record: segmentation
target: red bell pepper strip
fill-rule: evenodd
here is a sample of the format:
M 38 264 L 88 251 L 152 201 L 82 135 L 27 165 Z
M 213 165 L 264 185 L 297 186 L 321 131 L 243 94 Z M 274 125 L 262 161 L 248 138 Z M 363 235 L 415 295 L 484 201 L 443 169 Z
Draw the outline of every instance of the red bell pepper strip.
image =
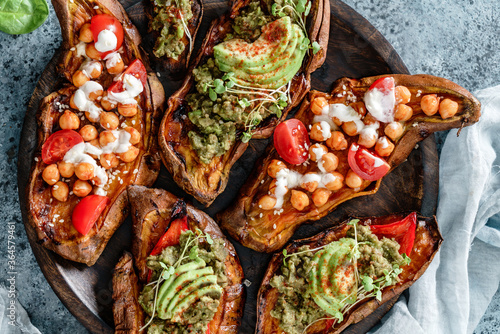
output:
M 399 254 L 405 253 L 408 257 L 412 250 L 415 238 L 417 216 L 415 212 L 413 212 L 403 219 L 399 221 L 390 224 L 380 225 L 370 225 L 371 232 L 380 237 L 394 238 L 400 245 Z

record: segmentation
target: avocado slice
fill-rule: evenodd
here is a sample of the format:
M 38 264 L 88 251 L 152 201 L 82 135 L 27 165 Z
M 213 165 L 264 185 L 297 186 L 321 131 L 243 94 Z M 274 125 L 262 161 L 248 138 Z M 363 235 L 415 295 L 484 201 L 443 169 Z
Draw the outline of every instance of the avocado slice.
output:
M 178 305 L 179 301 L 185 298 L 194 291 L 205 285 L 213 284 L 217 284 L 217 275 L 210 274 L 212 275 L 203 276 L 196 279 L 187 285 L 172 298 L 166 310 L 167 314 L 167 318 L 172 318 L 172 309 Z M 208 268 L 212 269 L 211 267 Z
M 164 297 L 167 293 L 168 289 L 175 279 L 181 277 L 184 273 L 193 271 L 200 268 L 204 268 L 206 265 L 205 261 L 200 258 L 195 259 L 195 260 L 179 266 L 175 271 L 174 274 L 169 277 L 162 285 L 159 290 L 157 298 L 158 302 L 157 309 L 159 317 L 163 319 L 160 315 L 166 316 L 164 312 L 160 313 L 162 308 L 160 308 L 161 302 Z
M 223 63 L 234 69 L 237 68 L 260 67 L 272 61 L 284 52 L 287 47 L 292 36 L 292 25 L 290 17 L 285 16 L 264 26 L 260 37 L 251 44 L 241 39 L 235 38 L 219 44 L 214 47 L 214 55 L 215 59 L 219 64 Z
M 223 292 L 223 288 L 216 284 L 211 284 L 196 291 L 192 293 L 182 300 L 172 311 L 173 315 L 171 319 L 172 322 L 182 322 L 182 315 L 192 304 L 205 295 L 210 295 L 216 298 L 220 298 Z

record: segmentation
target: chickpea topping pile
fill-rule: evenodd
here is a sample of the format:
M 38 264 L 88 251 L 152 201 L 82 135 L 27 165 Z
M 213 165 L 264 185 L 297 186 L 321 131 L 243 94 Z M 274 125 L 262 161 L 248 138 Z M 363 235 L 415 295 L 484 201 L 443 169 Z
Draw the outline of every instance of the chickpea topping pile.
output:
M 113 104 L 107 97 L 106 89 L 90 92 L 88 98 L 98 107 L 102 107 L 104 111 L 100 113 L 99 120 L 93 119 L 87 111 L 84 116 L 75 103 L 75 93 L 71 96 L 69 106 L 65 106 L 58 103 L 61 114 L 57 123 L 61 130 L 73 130 L 79 133 L 84 141 L 100 149 L 113 143 L 118 144 L 116 134 L 122 131 L 130 134 L 129 145 L 127 151 L 118 153 L 104 153 L 99 156 L 88 153 L 96 163 L 82 162 L 75 164 L 63 160 L 46 166 L 42 173 L 42 178 L 48 185 L 52 186 L 51 191 L 52 197 L 61 202 L 65 202 L 72 194 L 82 198 L 90 194 L 95 186 L 103 186 L 102 181 L 98 176 L 95 166 L 104 168 L 113 181 L 117 172 L 111 171 L 122 163 L 128 163 L 134 161 L 140 153 L 140 149 L 136 145 L 140 144 L 142 136 L 139 130 L 134 127 L 136 121 L 132 119 L 126 119 L 136 115 L 138 111 L 138 104 Z M 125 68 L 125 65 L 119 54 L 111 66 L 105 66 L 99 52 L 95 49 L 92 33 L 90 29 L 90 23 L 85 23 L 81 28 L 78 36 L 81 42 L 86 43 L 85 52 L 86 59 L 80 68 L 72 75 L 72 82 L 75 87 L 81 87 L 90 80 L 100 78 L 106 69 L 109 74 L 115 76 L 120 75 Z M 119 176 L 120 183 L 124 183 Z
M 394 121 L 389 123 L 383 123 L 374 118 L 367 110 L 364 102 L 356 99 L 344 99 L 344 103 L 353 109 L 358 115 L 363 124 L 362 130 L 358 129 L 359 125 L 354 121 L 343 122 L 334 116 L 331 120 L 333 124 L 325 129 L 324 122 L 317 122 L 310 125 L 309 135 L 311 142 L 307 163 L 309 172 L 304 175 L 298 174 L 305 182 L 292 184 L 292 189 L 285 188 L 280 194 L 288 194 L 290 189 L 289 201 L 293 208 L 299 211 L 303 211 L 312 205 L 320 207 L 326 204 L 334 193 L 346 187 L 359 191 L 365 180 L 348 167 L 346 173 L 340 173 L 337 169 L 339 165 L 339 157 L 342 151 L 347 150 L 352 142 L 356 142 L 360 145 L 375 152 L 379 157 L 386 158 L 390 156 L 395 148 L 395 144 L 405 131 L 405 122 L 409 121 L 415 114 L 422 112 L 429 116 L 435 115 L 438 111 L 442 119 L 453 117 L 458 111 L 458 103 L 448 98 L 439 97 L 435 94 L 425 94 L 421 96 L 420 91 L 412 96 L 411 90 L 404 86 L 396 86 L 394 90 L 396 104 L 394 108 Z M 276 194 L 277 184 L 279 184 L 280 170 L 293 170 L 293 165 L 274 158 L 267 167 L 267 175 L 273 179 L 269 185 L 268 193 L 262 196 L 257 203 L 261 210 L 274 210 L 274 214 L 281 214 L 280 198 Z M 324 96 L 317 96 L 311 101 L 310 110 L 316 116 L 324 115 L 324 109 L 329 107 L 329 102 Z M 358 138 L 348 141 L 347 136 Z M 288 185 L 286 177 L 282 181 Z M 336 95 L 342 98 L 345 94 Z M 342 157 L 348 156 L 343 152 Z

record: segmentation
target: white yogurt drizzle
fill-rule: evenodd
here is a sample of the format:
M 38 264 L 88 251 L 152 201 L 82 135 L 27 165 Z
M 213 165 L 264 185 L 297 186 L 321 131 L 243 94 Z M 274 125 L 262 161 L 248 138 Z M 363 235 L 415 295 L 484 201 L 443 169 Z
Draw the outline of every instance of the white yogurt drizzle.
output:
M 388 94 L 384 94 L 383 92 L 378 89 L 374 88 L 369 90 L 365 93 L 364 98 L 366 108 L 374 118 L 381 122 L 389 123 L 394 121 L 394 107 L 396 103 L 394 89 L 391 90 Z
M 144 88 L 141 81 L 137 78 L 132 75 L 128 74 L 123 74 L 123 85 L 124 91 L 117 93 L 112 92 L 108 92 L 108 99 L 113 102 L 124 104 L 137 104 L 137 102 L 134 98 L 141 94 Z
M 95 45 L 96 50 L 100 52 L 107 52 L 116 49 L 117 45 L 117 38 L 113 31 L 107 29 L 103 29 L 99 34 L 96 42 Z
M 106 60 L 106 68 L 112 68 L 114 67 L 122 60 L 121 55 L 117 52 L 112 52 L 104 57 L 104 60 Z
M 102 70 L 102 66 L 100 62 L 98 61 L 96 61 L 86 60 L 81 66 L 80 68 L 84 75 L 88 77 L 89 78 L 91 78 L 91 73 L 95 70 Z
M 88 58 L 86 54 L 86 43 L 82 42 L 79 42 L 76 46 L 76 50 L 77 56 L 85 56 L 83 57 Z
M 325 140 L 331 137 L 331 128 L 330 124 L 326 121 L 320 121 L 319 126 L 320 124 L 320 130 L 324 139 Z
M 97 121 L 99 120 L 102 109 L 95 104 L 94 102 L 89 99 L 89 94 L 96 91 L 103 90 L 103 87 L 98 83 L 94 81 L 88 81 L 78 89 L 75 93 L 74 98 L 74 102 L 77 107 L 80 111 L 88 112 L 91 119 Z

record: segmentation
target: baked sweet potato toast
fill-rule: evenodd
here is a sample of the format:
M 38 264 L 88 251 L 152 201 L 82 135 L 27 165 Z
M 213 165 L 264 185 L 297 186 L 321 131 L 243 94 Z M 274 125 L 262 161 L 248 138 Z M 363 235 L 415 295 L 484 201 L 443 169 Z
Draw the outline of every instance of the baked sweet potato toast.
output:
M 230 169 L 247 148 L 249 138 L 266 138 L 271 135 L 275 126 L 285 118 L 290 110 L 299 103 L 310 88 L 310 73 L 323 64 L 326 54 L 329 32 L 330 5 L 328 0 L 272 1 L 259 1 L 242 0 L 230 2 L 230 10 L 228 14 L 213 21 L 209 29 L 196 59 L 191 66 L 182 87 L 169 98 L 168 105 L 160 127 L 159 140 L 163 162 L 177 183 L 186 191 L 207 207 L 226 187 Z M 298 15 L 287 11 L 288 6 L 296 9 L 302 5 Z
M 146 13 L 149 19 L 149 31 L 151 36 L 145 37 L 152 40 L 153 50 L 152 54 L 159 60 L 163 68 L 172 73 L 177 73 L 187 69 L 194 46 L 196 35 L 203 16 L 203 4 L 202 0 L 185 1 L 178 0 L 174 1 L 149 1 L 149 5 L 146 8 Z
M 259 290 L 258 301 L 256 333 L 340 333 L 348 326 L 360 321 L 368 316 L 384 303 L 398 295 L 413 284 L 426 270 L 440 246 L 442 239 L 435 218 L 417 217 L 416 212 L 406 216 L 402 214 L 395 214 L 383 217 L 354 219 L 348 220 L 313 237 L 292 242 L 284 251 L 274 255 L 269 265 Z M 330 275 L 336 276 L 328 279 L 329 287 L 323 286 L 321 280 Z M 296 301 L 295 294 L 301 294 L 300 301 L 292 306 L 288 303 Z M 293 318 L 293 324 L 288 318 Z
M 137 271 L 137 276 L 132 265 L 132 257 L 129 253 L 125 254 L 116 266 L 113 277 L 113 297 L 115 301 L 113 309 L 115 324 L 115 333 L 139 333 L 138 329 L 142 328 L 147 322 L 146 315 L 140 303 L 140 292 L 144 293 L 145 284 L 154 280 L 157 275 L 148 266 L 151 262 L 151 254 L 164 254 L 166 245 L 165 240 L 169 239 L 174 231 L 180 235 L 179 224 L 186 223 L 186 230 L 197 231 L 210 236 L 215 244 L 219 242 L 225 250 L 224 267 L 225 276 L 227 281 L 219 298 L 219 304 L 208 326 L 210 333 L 237 333 L 242 315 L 244 299 L 242 282 L 243 274 L 237 255 L 232 245 L 223 235 L 215 222 L 206 214 L 185 203 L 166 191 L 138 186 L 129 186 L 128 193 L 131 204 L 133 223 L 132 253 Z M 175 245 L 180 242 L 177 234 L 177 241 L 167 245 Z M 160 287 L 158 294 L 160 297 L 163 290 Z M 157 319 L 152 325 L 158 326 Z M 204 285 L 198 288 L 203 289 Z M 206 327 L 203 332 L 207 332 Z
M 164 102 L 164 91 L 155 74 L 147 71 L 147 62 L 140 47 L 141 40 L 137 31 L 118 2 L 113 0 L 92 1 L 80 0 L 54 0 L 53 4 L 61 25 L 63 40 L 60 50 L 60 61 L 59 70 L 63 77 L 54 92 L 42 99 L 37 116 L 38 128 L 37 132 L 38 144 L 32 166 L 28 189 L 29 222 L 37 234 L 40 243 L 67 259 L 91 265 L 95 263 L 111 237 L 128 213 L 127 184 L 152 185 L 159 173 L 160 162 L 155 135 L 158 129 L 160 109 Z
M 330 94 L 314 91 L 310 92 L 293 119 L 282 124 L 275 130 L 274 139 L 241 190 L 233 205 L 218 215 L 218 220 L 223 228 L 234 238 L 246 246 L 262 252 L 270 252 L 282 247 L 300 225 L 307 221 L 317 220 L 334 210 L 338 205 L 355 197 L 377 193 L 383 176 L 403 162 L 418 143 L 433 132 L 466 126 L 474 123 L 480 118 L 480 103 L 465 89 L 448 80 L 428 75 L 389 75 L 364 78 L 360 80 L 344 78 L 338 80 Z M 276 145 L 290 148 L 277 152 Z M 290 138 L 295 138 L 295 144 L 287 144 L 293 142 Z

